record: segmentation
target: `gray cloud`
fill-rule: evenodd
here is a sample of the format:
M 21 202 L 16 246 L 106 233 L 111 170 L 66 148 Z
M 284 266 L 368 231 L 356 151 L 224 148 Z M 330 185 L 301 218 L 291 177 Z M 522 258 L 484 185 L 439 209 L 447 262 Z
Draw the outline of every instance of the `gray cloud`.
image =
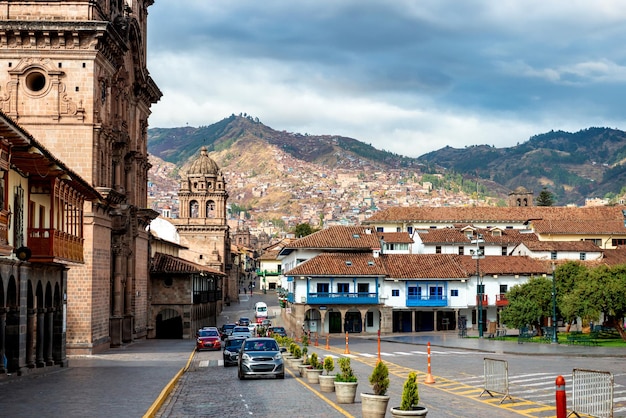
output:
M 149 10 L 148 68 L 164 94 L 149 120 L 152 127 L 194 126 L 211 124 L 233 113 L 247 112 L 275 129 L 314 134 L 335 134 L 353 137 L 383 149 L 415 157 L 447 145 L 458 147 L 479 144 L 510 146 L 551 129 L 577 130 L 592 126 L 607 126 L 624 129 L 624 88 L 626 84 L 626 53 L 621 43 L 626 34 L 626 11 L 614 1 L 557 0 L 550 2 L 535 0 L 468 1 L 438 0 L 378 0 L 259 1 L 243 0 L 158 0 Z

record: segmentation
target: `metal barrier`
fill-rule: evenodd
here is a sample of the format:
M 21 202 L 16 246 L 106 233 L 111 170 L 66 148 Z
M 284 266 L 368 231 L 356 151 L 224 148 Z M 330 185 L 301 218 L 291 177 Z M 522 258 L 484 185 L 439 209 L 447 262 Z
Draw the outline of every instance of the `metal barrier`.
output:
M 573 379 L 572 388 L 572 411 L 568 416 L 582 414 L 600 418 L 613 418 L 613 392 L 614 380 L 613 375 L 609 372 L 579 369 L 574 369 L 572 375 Z
M 494 397 L 494 393 L 502 394 L 503 396 L 499 403 L 502 404 L 507 397 L 513 402 L 513 398 L 509 395 L 508 378 L 508 363 L 503 360 L 484 358 L 484 389 L 479 396 L 480 398 L 484 393 L 488 393 L 492 397 Z

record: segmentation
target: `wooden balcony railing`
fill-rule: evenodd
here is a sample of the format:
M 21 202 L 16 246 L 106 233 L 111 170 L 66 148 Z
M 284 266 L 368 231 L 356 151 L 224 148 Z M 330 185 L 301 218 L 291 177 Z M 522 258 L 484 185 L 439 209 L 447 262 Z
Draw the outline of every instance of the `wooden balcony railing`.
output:
M 484 294 L 482 296 L 482 306 L 487 306 L 488 304 L 488 295 Z M 476 303 L 477 307 L 479 305 L 480 297 L 478 294 L 476 297 Z
M 57 259 L 65 260 L 75 262 L 84 262 L 83 247 L 83 239 L 55 229 L 37 228 L 29 228 L 27 246 L 31 249 L 32 255 L 29 261 L 34 262 L 51 262 Z
M 496 306 L 500 307 L 507 306 L 508 304 L 508 299 L 507 299 L 505 294 L 497 294 L 496 297 Z

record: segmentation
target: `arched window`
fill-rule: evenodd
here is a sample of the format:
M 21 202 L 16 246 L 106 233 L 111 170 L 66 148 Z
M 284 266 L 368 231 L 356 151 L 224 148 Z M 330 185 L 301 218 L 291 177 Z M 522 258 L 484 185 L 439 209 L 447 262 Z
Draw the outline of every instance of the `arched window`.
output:
M 199 205 L 197 201 L 194 200 L 190 202 L 190 216 L 191 218 L 195 218 L 199 217 Z
M 214 218 L 215 216 L 215 203 L 213 200 L 209 200 L 206 204 L 206 217 L 209 218 Z

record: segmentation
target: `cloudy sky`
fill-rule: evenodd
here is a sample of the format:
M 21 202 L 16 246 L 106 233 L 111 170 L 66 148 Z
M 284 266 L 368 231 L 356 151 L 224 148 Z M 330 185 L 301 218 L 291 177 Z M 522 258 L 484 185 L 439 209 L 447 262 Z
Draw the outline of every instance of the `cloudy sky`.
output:
M 530 136 L 558 129 L 573 132 L 593 126 L 626 129 L 626 6 L 617 0 L 195 0 L 158 0 L 149 8 L 148 69 L 164 95 L 153 108 L 150 127 L 206 126 L 234 114 L 247 113 L 274 129 L 313 134 L 333 134 L 351 137 L 388 151 L 414 157 L 447 146 L 461 148 L 482 143 L 504 148 L 528 140 Z

